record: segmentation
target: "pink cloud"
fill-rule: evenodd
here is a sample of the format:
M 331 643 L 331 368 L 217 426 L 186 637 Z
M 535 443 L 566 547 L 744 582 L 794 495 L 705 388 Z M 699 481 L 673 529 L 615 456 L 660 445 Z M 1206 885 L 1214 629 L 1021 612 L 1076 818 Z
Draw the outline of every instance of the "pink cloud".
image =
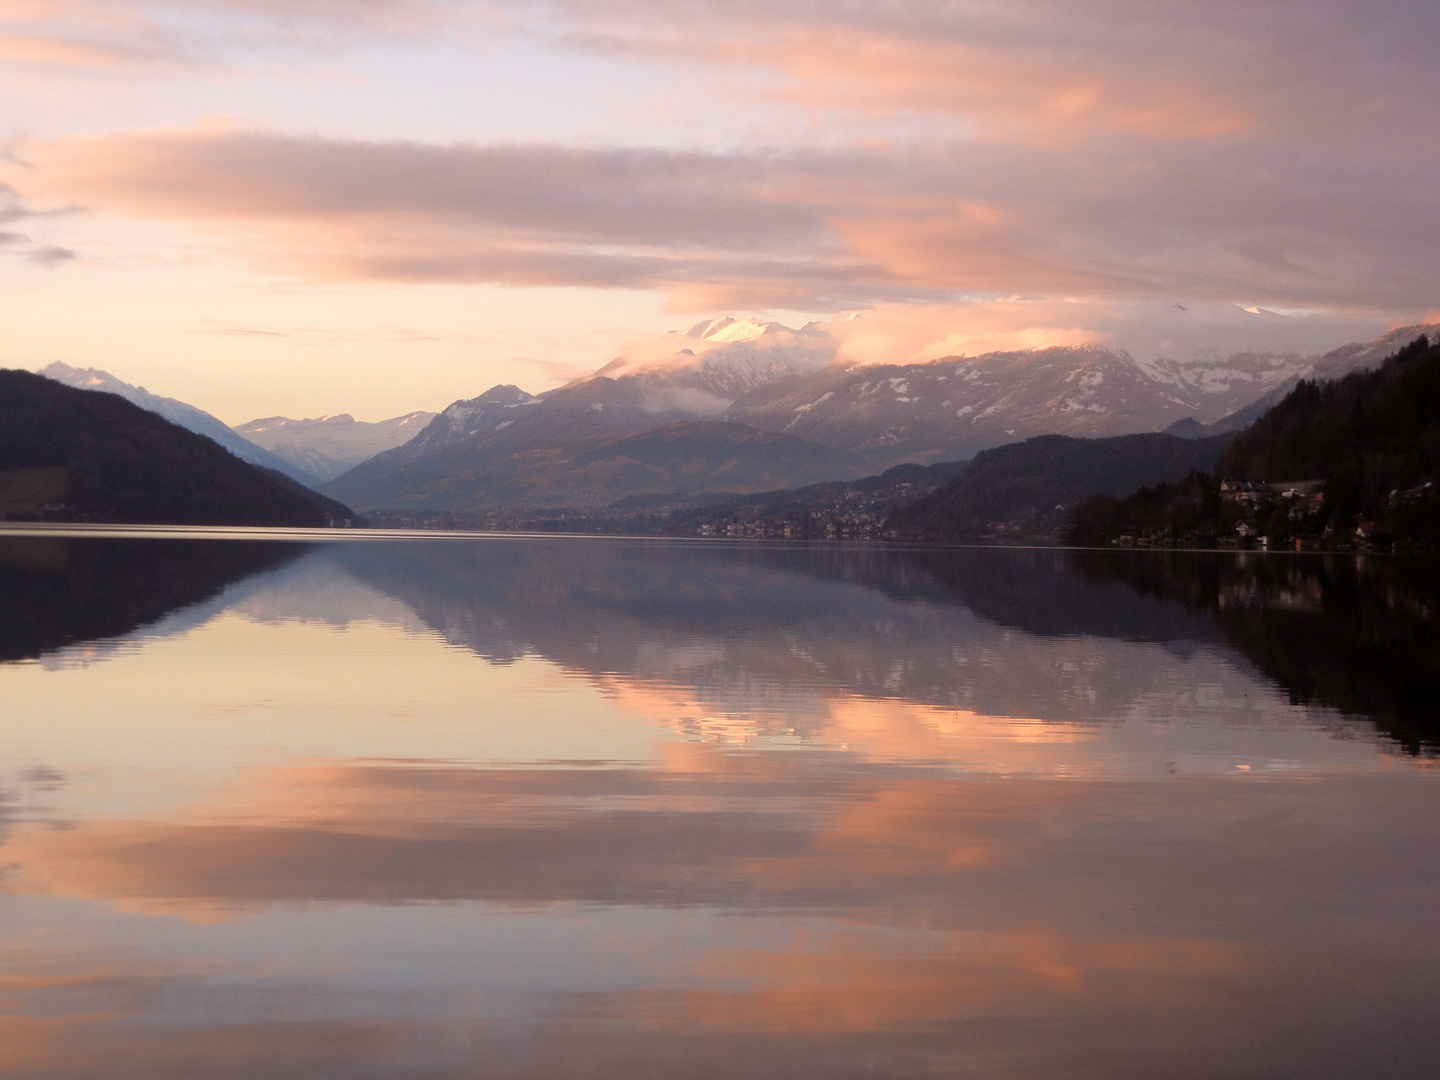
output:
M 933 301 L 960 294 L 1183 298 L 1265 305 L 1411 309 L 1433 306 L 1440 256 L 1426 238 L 1440 230 L 1440 212 L 1423 187 L 1396 184 L 1384 169 L 1337 177 L 1257 143 L 1138 160 L 1129 144 L 1058 148 L 963 144 L 906 153 L 875 149 L 822 152 L 735 151 L 718 153 L 639 148 L 443 145 L 298 137 L 221 125 L 23 142 L 15 150 L 29 165 L 0 168 L 32 200 L 82 203 L 102 215 L 181 222 L 263 268 L 317 279 L 480 282 L 662 289 L 681 307 L 850 308 L 888 301 Z
M 1018 133 L 1044 141 L 1062 140 L 1095 130 L 1120 130 L 1162 139 L 1225 137 L 1251 133 L 1260 122 L 1237 93 L 1203 85 L 1174 72 L 1109 69 L 1075 58 L 1005 52 L 964 40 L 907 37 L 902 33 L 808 26 L 790 28 L 780 36 L 760 34 L 717 43 L 710 52 L 716 60 L 771 68 L 785 77 L 775 96 L 804 106 L 886 112 L 900 110 L 961 114 L 974 118 L 982 135 Z
M 752 0 L 558 0 L 544 5 L 511 2 L 503 6 L 529 15 L 529 25 L 570 47 L 692 64 L 697 61 L 770 73 L 769 93 L 811 109 L 954 114 L 968 119 L 982 136 L 1051 143 L 1118 133 L 1160 141 L 1235 139 L 1259 136 L 1292 144 L 1385 148 L 1389 135 L 1433 128 L 1437 76 L 1426 45 L 1440 28 L 1435 6 L 1419 0 L 1376 6 L 1329 0 L 1186 0 L 1162 5 L 1135 0 L 1011 0 L 1004 4 L 951 3 L 946 0 L 879 0 L 864 5 L 818 0 L 779 5 Z
M 0 0 L 0 58 L 20 67 L 125 70 L 147 77 L 172 65 L 212 64 L 229 51 L 262 48 L 278 43 L 306 44 L 326 48 L 342 42 L 432 33 L 455 22 L 468 8 L 476 15 L 476 5 L 445 0 L 151 0 Z

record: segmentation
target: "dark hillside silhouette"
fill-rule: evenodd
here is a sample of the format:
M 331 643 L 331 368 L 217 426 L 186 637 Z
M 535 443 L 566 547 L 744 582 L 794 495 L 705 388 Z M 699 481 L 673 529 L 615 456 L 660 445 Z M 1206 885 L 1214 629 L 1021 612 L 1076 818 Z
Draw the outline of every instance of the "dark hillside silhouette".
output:
M 1144 484 L 1183 477 L 1192 470 L 1212 468 L 1231 436 L 1225 435 L 1191 439 L 1157 433 L 1090 439 L 1056 435 L 1040 436 L 980 453 L 963 473 L 931 494 L 895 511 L 885 525 L 899 538 L 943 541 L 972 538 L 1011 529 L 1035 536 L 1061 527 L 1074 503 L 1096 493 L 1122 495 Z
M 1124 499 L 1097 497 L 1086 501 L 1074 515 L 1069 538 L 1083 546 L 1134 540 L 1154 544 L 1211 545 L 1255 536 L 1271 544 L 1313 543 L 1323 547 L 1357 546 L 1402 550 L 1440 549 L 1440 349 L 1422 335 L 1373 371 L 1356 372 L 1329 382 L 1304 381 L 1229 444 L 1212 475 L 1198 473 L 1181 482 L 1143 489 Z
M 29 372 L 0 369 L 0 518 L 73 522 L 318 527 L 353 524 L 354 516 L 345 506 L 317 494 L 282 475 L 247 464 L 211 440 L 180 427 L 113 394 L 71 388 Z
M 278 567 L 308 550 L 306 545 L 259 541 L 184 539 L 113 539 L 0 536 L 0 662 L 36 658 L 63 646 L 118 637 L 153 623 L 171 613 L 212 598 L 229 586 L 257 572 Z

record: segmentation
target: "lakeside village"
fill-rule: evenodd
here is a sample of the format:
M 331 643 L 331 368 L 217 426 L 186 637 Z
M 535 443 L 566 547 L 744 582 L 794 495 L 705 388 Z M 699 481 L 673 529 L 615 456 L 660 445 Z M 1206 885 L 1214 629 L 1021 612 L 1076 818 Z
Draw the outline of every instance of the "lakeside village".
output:
M 594 533 L 748 539 L 871 540 L 887 538 L 886 520 L 894 510 L 933 492 L 961 467 L 958 462 L 953 470 L 912 478 L 907 471 L 927 471 L 918 466 L 902 467 L 884 475 L 855 482 L 827 482 L 800 489 L 760 493 L 748 496 L 722 495 L 709 502 L 702 496 L 635 496 L 608 507 L 498 510 L 469 512 L 417 510 L 369 512 L 366 516 L 374 527 Z
M 1111 546 L 1136 547 L 1213 547 L 1258 550 L 1292 550 L 1369 551 L 1383 550 L 1387 540 L 1382 524 L 1361 519 L 1355 522 L 1353 530 L 1338 530 L 1326 521 L 1325 480 L 1312 479 L 1275 482 L 1221 480 L 1218 485 L 1220 527 L 1217 531 L 1187 530 L 1180 533 L 1172 524 L 1111 538 Z M 1388 502 L 1391 513 L 1428 503 L 1438 492 L 1430 482 L 1404 491 L 1391 491 Z
M 371 527 L 688 536 L 721 539 L 873 540 L 909 539 L 886 525 L 898 492 L 887 491 L 888 499 L 876 499 L 871 493 L 850 491 L 830 500 L 766 513 L 742 500 L 710 507 L 668 506 L 626 510 L 612 508 L 494 511 L 487 513 L 390 511 L 369 515 Z M 1378 551 L 1387 547 L 1382 525 L 1361 519 L 1352 529 L 1339 530 L 1327 522 L 1324 480 L 1300 480 L 1271 483 L 1227 480 L 1210 483 L 1219 505 L 1208 508 L 1207 525 L 1187 529 L 1171 523 L 1106 538 L 1108 546 L 1272 550 Z M 1061 544 L 1067 540 L 1064 519 L 1057 514 L 1040 520 L 990 521 L 961 540 L 984 543 Z M 1440 492 L 1432 483 L 1390 493 L 1389 504 L 1392 511 L 1426 504 Z M 929 489 L 921 485 L 919 491 L 902 493 L 913 498 Z
M 365 516 L 372 527 L 420 529 L 576 533 L 611 533 L 627 535 L 690 536 L 713 538 L 866 540 L 885 539 L 886 510 L 870 507 L 863 493 L 844 494 L 832 505 L 795 512 L 758 515 L 725 507 L 648 507 L 643 509 L 577 508 L 499 510 L 487 512 L 431 511 L 372 511 Z

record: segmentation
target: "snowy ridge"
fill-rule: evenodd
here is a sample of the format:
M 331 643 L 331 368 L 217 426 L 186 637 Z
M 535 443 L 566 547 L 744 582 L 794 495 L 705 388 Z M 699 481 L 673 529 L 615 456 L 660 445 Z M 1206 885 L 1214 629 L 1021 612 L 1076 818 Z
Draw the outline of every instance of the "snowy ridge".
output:
M 729 316 L 701 322 L 684 331 L 671 331 L 658 340 L 639 344 L 629 353 L 604 366 L 591 377 L 603 376 L 611 378 L 640 375 L 656 380 L 662 377 L 688 377 L 689 384 L 738 393 L 771 380 L 791 374 L 821 369 L 833 362 L 837 346 L 825 323 L 811 323 L 796 330 L 777 322 L 765 322 L 752 318 L 737 319 Z
M 379 422 L 362 422 L 345 413 L 300 420 L 280 416 L 258 419 L 233 428 L 238 434 L 326 481 L 377 454 L 408 442 L 420 432 L 437 414 L 417 411 Z
M 143 388 L 126 383 L 108 372 L 93 368 L 78 368 L 56 361 L 40 371 L 40 375 L 75 388 L 115 394 L 179 426 L 213 440 L 247 463 L 278 471 L 311 488 L 321 482 L 319 477 L 252 442 L 234 431 L 212 414 L 181 401 L 156 395 Z

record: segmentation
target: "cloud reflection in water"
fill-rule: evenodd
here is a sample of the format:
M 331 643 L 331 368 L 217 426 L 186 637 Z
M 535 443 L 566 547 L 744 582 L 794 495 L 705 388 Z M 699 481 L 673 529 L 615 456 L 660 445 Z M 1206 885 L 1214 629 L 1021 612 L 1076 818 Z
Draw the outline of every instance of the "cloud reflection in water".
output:
M 259 637 L 222 638 L 278 714 L 271 724 L 199 712 L 205 693 L 177 680 L 169 707 L 196 718 L 185 737 L 225 757 L 210 774 L 158 754 L 147 775 L 189 778 L 190 795 L 144 811 L 97 810 L 83 789 L 148 782 L 24 715 L 5 745 L 15 758 L 43 756 L 67 781 L 19 788 L 2 851 L 8 931 L 0 945 L 0 1076 L 191 1077 L 1013 1076 L 1420 1075 L 1438 1047 L 1424 1013 L 1440 986 L 1440 950 L 1412 930 L 1440 898 L 1440 830 L 1433 770 L 1321 706 L 1297 707 L 1233 650 L 1208 612 L 1072 573 L 1064 555 L 969 554 L 969 569 L 891 553 L 520 543 L 356 546 L 320 551 L 226 594 L 227 618 L 246 618 Z M 473 685 L 470 724 L 535 725 L 534 739 L 563 729 L 535 701 L 602 701 L 585 723 L 624 752 L 576 761 L 565 737 L 535 760 L 407 754 L 426 704 L 461 700 Z M 393 682 L 408 711 L 317 754 L 316 688 L 378 716 L 396 703 L 355 696 L 355 664 Z M 227 625 L 222 618 L 90 668 L 41 673 L 108 686 L 144 658 L 192 668 Z M 303 688 L 264 663 L 260 648 L 302 650 Z M 457 686 L 417 686 L 416 648 L 451 654 L 424 674 Z M 643 760 L 618 735 L 634 723 L 653 734 Z

